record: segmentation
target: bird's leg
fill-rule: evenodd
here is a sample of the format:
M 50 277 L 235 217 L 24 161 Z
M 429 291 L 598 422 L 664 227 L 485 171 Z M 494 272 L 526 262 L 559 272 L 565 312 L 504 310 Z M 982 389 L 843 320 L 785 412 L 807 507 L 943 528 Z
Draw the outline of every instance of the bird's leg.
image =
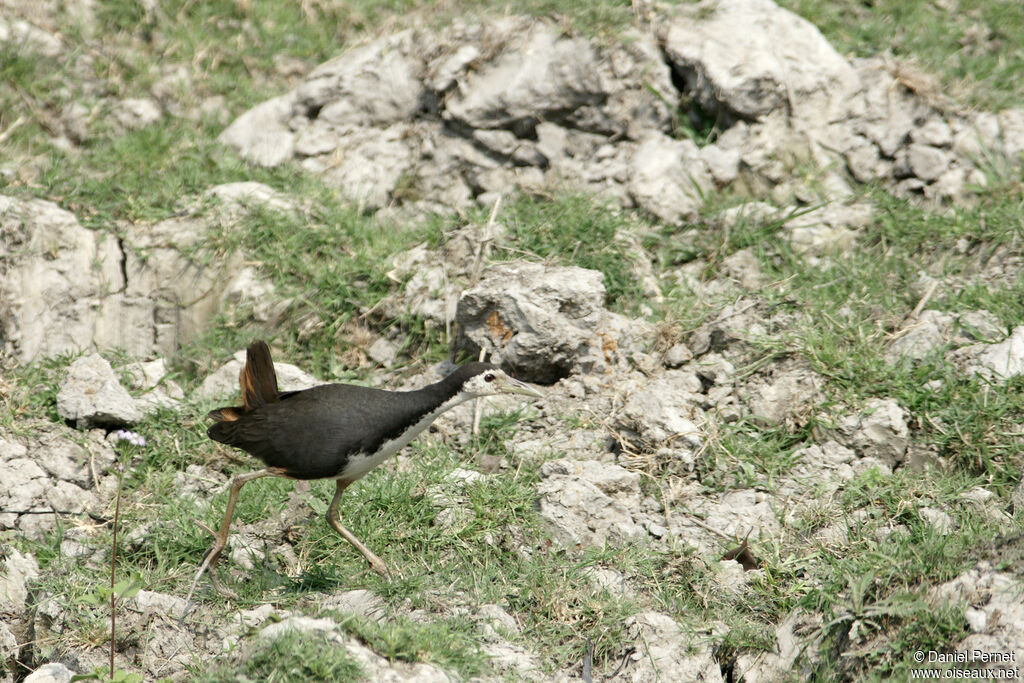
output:
M 386 564 L 346 528 L 341 524 L 338 509 L 338 505 L 343 492 L 351 482 L 347 482 L 338 478 L 336 491 L 330 504 L 326 515 L 327 521 L 332 528 L 355 547 L 367 560 L 375 571 L 384 576 L 390 575 Z
M 232 591 L 220 585 L 216 578 L 214 569 L 220 554 L 226 546 L 230 526 L 232 521 L 236 503 L 241 488 L 250 481 L 267 476 L 285 476 L 280 468 L 267 468 L 257 471 L 240 475 L 234 478 L 231 483 L 228 502 L 225 515 L 212 547 L 208 550 L 200 566 L 192 583 L 186 602 L 186 613 L 192 596 L 200 578 L 204 572 L 208 570 L 212 582 L 217 592 L 230 598 L 237 598 Z

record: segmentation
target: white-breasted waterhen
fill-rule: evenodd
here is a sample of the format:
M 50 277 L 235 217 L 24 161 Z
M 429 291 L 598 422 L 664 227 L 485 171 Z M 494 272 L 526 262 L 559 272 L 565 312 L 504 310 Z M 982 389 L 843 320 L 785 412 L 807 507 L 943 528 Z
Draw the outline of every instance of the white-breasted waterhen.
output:
M 541 397 L 538 390 L 505 374 L 498 366 L 486 363 L 467 363 L 439 382 L 414 391 L 395 392 L 348 384 L 330 384 L 299 391 L 280 392 L 269 348 L 260 340 L 248 346 L 246 363 L 239 375 L 243 406 L 218 408 L 208 414 L 216 421 L 206 432 L 211 439 L 243 450 L 261 459 L 266 468 L 236 476 L 231 482 L 228 503 L 222 524 L 192 583 L 188 602 L 203 572 L 208 570 L 216 591 L 231 596 L 216 580 L 214 568 L 226 544 L 239 491 L 248 482 L 268 475 L 301 480 L 336 479 L 337 487 L 326 514 L 328 524 L 362 553 L 374 570 L 387 576 L 388 570 L 384 562 L 340 523 L 338 503 L 344 489 L 409 443 L 443 413 L 466 400 L 504 393 Z

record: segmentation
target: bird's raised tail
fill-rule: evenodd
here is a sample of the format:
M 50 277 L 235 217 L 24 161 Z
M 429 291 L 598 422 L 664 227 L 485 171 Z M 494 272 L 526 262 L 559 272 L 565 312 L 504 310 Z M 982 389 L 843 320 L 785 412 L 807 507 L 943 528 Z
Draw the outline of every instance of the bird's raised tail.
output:
M 277 402 L 280 398 L 275 370 L 269 348 L 264 341 L 255 341 L 248 347 L 246 362 L 239 374 L 239 381 L 243 403 L 242 407 L 222 407 L 210 412 L 208 416 L 219 423 L 236 421 L 243 415 L 269 403 Z

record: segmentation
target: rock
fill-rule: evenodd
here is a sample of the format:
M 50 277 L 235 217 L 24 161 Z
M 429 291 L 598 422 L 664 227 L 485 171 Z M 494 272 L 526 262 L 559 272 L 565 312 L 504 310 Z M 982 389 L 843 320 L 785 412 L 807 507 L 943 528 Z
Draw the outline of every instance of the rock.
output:
M 57 510 L 74 515 L 98 507 L 97 495 L 92 491 L 95 477 L 99 477 L 114 460 L 113 449 L 105 443 L 91 443 L 90 434 L 77 433 L 77 439 L 72 436 L 73 430 L 61 425 L 46 424 L 32 426 L 31 436 L 25 436 L 17 440 L 0 437 L 0 479 L 4 484 L 0 489 L 0 529 L 17 529 L 18 533 L 38 541 L 56 526 L 55 515 L 40 512 Z M 88 451 L 76 440 L 82 440 L 90 447 Z M 21 514 L 30 510 L 33 514 Z
M 1017 669 L 1024 656 L 1024 606 L 1020 601 L 1019 582 L 1012 572 L 996 571 L 987 560 L 960 574 L 957 578 L 929 589 L 929 597 L 938 607 L 957 603 L 968 606 L 966 617 L 973 633 L 953 647 L 953 651 L 997 653 L 1013 658 L 1012 662 L 989 661 L 985 663 L 977 662 L 971 666 L 993 672 L 992 678 L 1009 678 L 1005 672 Z
M 949 168 L 951 159 L 948 153 L 943 150 L 928 145 L 913 143 L 907 148 L 907 162 L 911 173 L 918 178 L 929 182 L 937 180 Z
M 293 301 L 289 299 L 282 300 L 278 297 L 273 283 L 261 278 L 254 267 L 244 267 L 227 285 L 222 295 L 223 307 L 238 317 L 247 317 L 260 322 L 276 321 Z
M 179 596 L 145 590 L 139 590 L 137 594 L 124 603 L 128 608 L 140 613 L 175 618 L 182 614 L 187 604 L 185 599 Z
M 75 672 L 61 663 L 48 663 L 39 667 L 23 679 L 23 683 L 70 683 Z
M 953 142 L 953 137 L 951 128 L 943 119 L 937 116 L 933 116 L 927 120 L 924 124 L 910 132 L 910 138 L 913 142 L 933 147 L 949 147 Z
M 743 393 L 747 394 L 750 410 L 753 416 L 769 424 L 776 425 L 785 424 L 789 419 L 799 423 L 799 416 L 807 413 L 808 407 L 818 404 L 821 394 L 823 383 L 821 378 L 806 365 L 794 363 L 783 363 L 775 366 L 771 371 L 772 377 L 766 384 L 747 382 Z
M 811 23 L 768 0 L 725 0 L 700 5 L 690 14 L 682 13 L 661 32 L 667 58 L 706 112 L 723 112 L 742 119 L 758 119 L 783 106 L 798 108 L 808 106 L 811 94 L 839 95 L 856 86 L 857 76 L 851 65 L 839 55 Z M 746 37 L 741 41 L 735 40 L 738 35 Z
M 830 203 L 820 208 L 794 216 L 785 222 L 790 232 L 790 243 L 795 250 L 802 254 L 819 255 L 835 252 L 847 252 L 852 248 L 858 230 L 868 224 L 872 220 L 873 212 L 871 206 L 865 203 L 848 204 Z
M 57 398 L 57 410 L 62 418 L 74 422 L 79 429 L 88 429 L 94 427 L 114 427 L 129 426 L 142 419 L 142 414 L 129 394 L 120 384 L 109 363 L 96 353 L 78 359 L 69 366 L 67 374 L 61 383 Z
M 521 630 L 518 624 L 513 616 L 500 606 L 495 604 L 486 604 L 479 607 L 477 611 L 477 615 L 478 619 L 488 624 L 493 628 L 499 628 L 504 632 L 510 634 L 518 634 Z
M 292 114 L 298 114 L 337 130 L 346 126 L 386 126 L 410 119 L 424 104 L 425 93 L 423 82 L 425 64 L 421 55 L 429 51 L 429 45 L 421 44 L 425 39 L 409 29 L 351 50 L 316 67 L 295 92 L 295 102 Z
M 133 130 L 144 128 L 159 121 L 162 116 L 162 112 L 158 104 L 150 99 L 129 98 L 118 102 L 113 108 L 112 114 L 115 120 L 126 129 Z
M 1007 339 L 1002 342 L 993 344 L 976 344 L 960 350 L 954 357 L 965 361 L 967 371 L 972 374 L 977 374 L 987 378 L 1003 380 L 1016 376 L 1024 372 L 1024 326 L 1015 327 Z
M 5 16 L 0 19 L 0 45 L 10 45 L 12 49 L 23 50 L 45 57 L 55 58 L 60 56 L 63 51 L 63 44 L 59 38 L 39 28 L 24 20 Z
M 104 310 L 109 291 L 123 286 L 119 263 L 121 259 L 116 241 L 83 228 L 72 215 L 50 202 L 0 196 L 0 250 L 5 254 L 0 260 L 0 331 L 6 352 L 14 355 L 23 362 L 89 347 L 97 336 L 114 341 L 116 336 L 107 337 L 100 331 L 115 325 L 115 319 Z
M 776 642 L 774 650 L 741 655 L 737 659 L 735 675 L 745 683 L 772 683 L 785 680 L 795 674 L 802 677 L 811 677 L 820 661 L 820 644 L 822 640 L 822 620 L 820 615 L 807 614 L 800 612 L 792 612 L 775 629 Z
M 621 573 L 613 569 L 597 567 L 592 566 L 585 569 L 583 574 L 595 589 L 607 591 L 615 596 L 630 599 L 636 598 L 636 592 Z
M 653 683 L 662 681 L 723 682 L 720 664 L 714 657 L 710 644 L 706 641 L 689 638 L 671 616 L 646 609 L 627 619 L 625 623 L 628 630 L 628 638 L 635 643 L 636 650 L 628 659 L 623 671 L 619 675 L 620 680 L 636 683 Z
M 699 149 L 700 156 L 717 185 L 724 186 L 733 182 L 738 176 L 741 156 L 739 150 L 733 149 L 723 149 L 714 144 L 709 144 Z
M 873 398 L 866 403 L 863 412 L 843 418 L 840 422 L 838 432 L 843 443 L 853 449 L 863 458 L 876 458 L 890 468 L 903 461 L 907 448 L 909 434 L 906 411 L 893 399 L 883 399 Z
M 250 210 L 254 208 L 285 212 L 291 212 L 298 208 L 294 200 L 262 183 L 251 181 L 219 184 L 210 188 L 204 193 L 204 197 L 215 199 L 230 211 L 239 211 Z
M 320 610 L 335 610 L 343 614 L 352 615 L 371 620 L 382 624 L 387 619 L 387 607 L 383 600 L 371 591 L 364 589 L 358 589 L 330 595 L 319 602 Z
M 886 358 L 891 362 L 901 358 L 921 359 L 934 350 L 944 344 L 951 344 L 957 346 L 980 340 L 992 339 L 1002 336 L 1003 332 L 998 319 L 988 311 L 969 311 L 961 313 L 950 313 L 927 309 L 920 312 L 915 320 L 905 323 L 904 328 L 886 348 Z M 953 357 L 972 353 L 966 349 L 961 353 L 954 352 Z
M 0 621 L 0 661 L 6 662 L 17 656 L 19 649 L 17 639 L 5 621 Z
M 710 175 L 696 145 L 688 140 L 674 140 L 659 132 L 650 132 L 641 140 L 630 161 L 629 193 L 637 205 L 666 223 L 674 224 L 685 218 L 693 218 L 704 203 L 703 197 L 713 186 Z
M 289 631 L 296 631 L 300 633 L 319 633 L 335 631 L 339 625 L 330 618 L 318 618 L 293 615 L 264 627 L 259 633 L 259 639 L 271 639 L 280 637 Z
M 703 442 L 703 432 L 696 422 L 704 423 L 704 414 L 697 402 L 697 395 L 701 390 L 701 382 L 695 373 L 683 371 L 668 371 L 660 378 L 644 382 L 628 393 L 620 415 L 615 417 L 615 428 L 624 434 L 633 436 L 634 447 L 647 452 L 666 446 L 694 451 L 698 450 Z
M 891 361 L 902 357 L 916 359 L 921 359 L 944 342 L 953 326 L 953 315 L 933 310 L 925 310 L 919 314 L 916 321 L 912 322 L 903 334 L 892 341 L 886 348 L 886 358 Z
M 378 337 L 366 350 L 367 356 L 372 360 L 385 367 L 391 367 L 397 357 L 398 347 L 390 341 L 382 337 Z
M 1010 160 L 1019 161 L 1021 153 L 1024 152 L 1024 108 L 1008 108 L 997 113 L 1003 146 L 1003 154 Z
M 742 249 L 731 254 L 722 261 L 722 269 L 732 280 L 737 281 L 742 288 L 750 290 L 759 289 L 765 282 L 765 277 L 760 268 L 760 264 L 751 249 Z
M 446 104 L 446 116 L 472 128 L 485 129 L 507 128 L 514 131 L 533 127 L 539 120 L 548 120 L 596 102 L 602 91 L 597 53 L 586 39 L 562 37 L 548 24 L 535 23 L 517 40 L 506 46 L 505 52 L 484 68 L 478 68 L 459 81 L 457 89 Z
M 39 576 L 39 566 L 34 556 L 30 554 L 24 554 L 13 548 L 7 548 L 2 563 L 2 571 L 0 571 L 0 614 L 20 616 L 25 612 L 29 593 L 29 584 Z
M 867 138 L 857 135 L 848 146 L 845 152 L 845 157 L 848 169 L 856 180 L 863 183 L 867 183 L 887 177 L 892 169 L 892 164 L 882 159 L 877 145 Z
M 456 320 L 460 331 L 455 345 L 475 356 L 481 348 L 488 349 L 490 360 L 507 365 L 521 379 L 531 382 L 550 384 L 567 375 L 590 345 L 600 349 L 605 342 L 601 335 L 602 324 L 605 320 L 603 276 L 600 272 L 574 267 L 548 267 L 536 263 L 514 262 L 491 267 L 485 272 L 478 285 L 464 292 L 457 305 Z
M 350 127 L 334 134 L 332 146 L 329 152 L 306 156 L 301 165 L 305 170 L 321 174 L 326 182 L 336 187 L 346 197 L 364 207 L 377 210 L 388 204 L 403 178 L 416 174 L 416 150 L 408 142 L 425 136 L 425 131 L 406 123 L 396 123 L 385 128 L 363 127 Z
M 692 351 L 686 345 L 681 343 L 676 343 L 665 352 L 664 361 L 665 366 L 671 369 L 676 369 L 693 360 L 694 356 Z
M 603 546 L 607 543 L 618 545 L 645 537 L 647 532 L 634 520 L 634 513 L 639 514 L 639 476 L 616 465 L 608 465 L 594 461 L 579 461 L 563 459 L 545 462 L 541 469 L 543 479 L 538 486 L 540 513 L 552 526 L 556 540 L 570 547 L 578 544 Z
M 135 399 L 136 406 L 144 414 L 150 414 L 161 408 L 176 409 L 184 398 L 184 392 L 176 381 L 167 378 L 168 372 L 166 359 L 157 359 L 146 363 L 133 363 L 125 366 L 124 371 L 128 374 L 130 382 L 129 386 L 133 390 L 146 392 Z
M 917 511 L 921 518 L 938 533 L 943 536 L 948 535 L 956 529 L 957 524 L 949 514 L 942 510 L 936 507 L 922 507 Z
M 241 116 L 222 132 L 217 140 L 223 144 L 233 147 L 242 157 L 259 165 L 270 167 L 278 165 L 291 157 L 295 143 L 295 135 L 284 122 L 290 117 L 295 98 L 294 92 L 287 95 L 274 98 L 258 105 Z

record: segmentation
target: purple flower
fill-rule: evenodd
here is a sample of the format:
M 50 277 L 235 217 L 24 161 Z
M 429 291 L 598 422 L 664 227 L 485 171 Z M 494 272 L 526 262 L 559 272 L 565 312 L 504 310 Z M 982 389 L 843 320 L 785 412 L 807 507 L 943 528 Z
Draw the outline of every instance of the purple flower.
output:
M 125 441 L 134 446 L 143 447 L 146 445 L 146 438 L 140 434 L 128 430 L 122 429 L 111 434 L 111 440 L 115 442 Z

